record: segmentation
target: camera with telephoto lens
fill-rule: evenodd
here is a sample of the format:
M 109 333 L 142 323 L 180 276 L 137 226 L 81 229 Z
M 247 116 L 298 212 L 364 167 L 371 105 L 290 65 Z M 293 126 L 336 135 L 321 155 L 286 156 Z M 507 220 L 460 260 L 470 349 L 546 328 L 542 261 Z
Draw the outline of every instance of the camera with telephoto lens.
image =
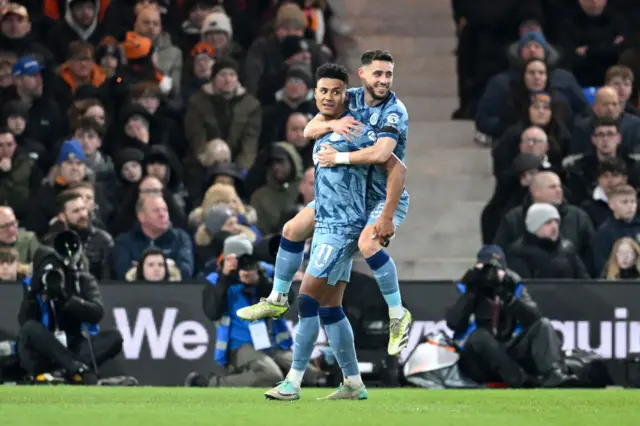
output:
M 43 273 L 41 281 L 42 282 L 41 291 L 43 294 L 52 295 L 56 295 L 60 294 L 62 287 L 64 283 L 64 274 L 61 270 L 56 268 L 52 266 L 51 268 L 47 270 Z
M 502 265 L 496 260 L 493 259 L 486 263 L 485 263 L 480 271 L 480 276 L 481 278 L 479 284 L 484 293 L 491 297 L 500 286 L 500 278 L 498 272 L 503 269 Z
M 64 264 L 65 267 L 69 267 L 73 270 L 80 268 L 82 260 L 82 242 L 78 234 L 71 230 L 65 230 L 56 235 L 53 244 L 53 248 Z

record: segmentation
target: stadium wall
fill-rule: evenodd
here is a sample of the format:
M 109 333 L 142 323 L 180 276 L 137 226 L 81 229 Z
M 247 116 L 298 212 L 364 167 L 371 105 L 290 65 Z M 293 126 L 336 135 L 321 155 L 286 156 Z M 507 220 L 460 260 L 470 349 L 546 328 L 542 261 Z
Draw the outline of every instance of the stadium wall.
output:
M 185 376 L 192 371 L 210 372 L 218 368 L 212 358 L 216 327 L 203 315 L 201 305 L 202 283 L 195 282 L 148 284 L 108 282 L 100 285 L 107 314 L 100 326 L 105 329 L 118 327 L 124 338 L 123 355 L 105 367 L 105 373 L 137 376 L 142 385 L 181 385 Z M 544 314 L 564 336 L 564 348 L 593 350 L 606 358 L 617 384 L 625 384 L 624 361 L 628 353 L 640 351 L 640 282 L 632 281 L 564 281 L 528 282 L 529 290 Z M 409 346 L 402 355 L 403 360 L 424 335 L 435 329 L 446 329 L 443 319 L 445 310 L 457 297 L 455 289 L 450 281 L 401 282 L 403 297 L 415 320 L 410 337 Z M 15 284 L 0 284 L 0 340 L 16 337 L 18 326 L 16 321 L 19 301 L 22 297 L 22 288 Z M 296 315 L 294 311 L 289 313 L 293 328 Z M 357 274 L 357 280 L 371 280 L 366 276 Z

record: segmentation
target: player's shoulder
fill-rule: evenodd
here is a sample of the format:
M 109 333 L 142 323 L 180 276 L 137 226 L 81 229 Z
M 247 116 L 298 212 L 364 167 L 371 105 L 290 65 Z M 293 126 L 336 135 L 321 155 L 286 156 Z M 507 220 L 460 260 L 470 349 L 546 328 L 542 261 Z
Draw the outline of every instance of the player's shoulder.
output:
M 402 115 L 407 115 L 407 109 L 405 105 L 392 90 L 390 93 L 390 97 L 388 101 L 386 106 L 385 111 L 392 112 L 398 112 L 404 114 Z

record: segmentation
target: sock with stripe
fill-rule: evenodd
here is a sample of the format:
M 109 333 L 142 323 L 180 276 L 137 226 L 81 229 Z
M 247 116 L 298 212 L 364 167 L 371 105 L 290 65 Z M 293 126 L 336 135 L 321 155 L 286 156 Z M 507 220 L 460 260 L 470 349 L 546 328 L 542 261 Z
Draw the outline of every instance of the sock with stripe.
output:
M 345 378 L 353 385 L 357 387 L 362 385 L 362 381 L 358 365 L 354 341 L 354 336 L 352 328 L 341 307 L 330 307 L 326 308 L 320 308 L 320 318 L 324 326 L 330 346 L 333 351 Z
M 303 261 L 305 242 L 294 242 L 282 237 L 280 243 L 276 258 L 273 285 L 273 289 L 267 299 L 273 303 L 284 305 L 288 299 L 288 295 L 294 276 L 301 266 Z
M 293 382 L 295 386 L 300 387 L 306 369 L 310 359 L 318 337 L 320 328 L 319 317 L 319 302 L 315 299 L 309 296 L 303 294 L 298 296 L 299 321 L 294 340 L 293 359 L 290 372 L 286 377 Z
M 381 292 L 389 308 L 389 316 L 393 319 L 401 319 L 405 313 L 402 303 L 397 274 L 397 270 L 395 264 L 385 250 L 381 249 L 369 258 L 366 258 L 366 261 L 370 267 L 377 282 Z

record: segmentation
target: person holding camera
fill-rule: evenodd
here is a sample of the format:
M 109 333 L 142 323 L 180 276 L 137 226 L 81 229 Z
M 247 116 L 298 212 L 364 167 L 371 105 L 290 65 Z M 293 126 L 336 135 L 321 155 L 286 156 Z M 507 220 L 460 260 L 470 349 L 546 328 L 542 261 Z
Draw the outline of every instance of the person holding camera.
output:
M 514 388 L 533 387 L 557 387 L 572 386 L 578 378 L 566 374 L 560 339 L 549 321 L 543 317 L 517 274 L 507 269 L 506 259 L 501 248 L 494 245 L 484 245 L 478 253 L 476 266 L 468 270 L 456 288 L 462 294 L 446 314 L 447 326 L 454 331 L 454 338 L 460 350 L 459 366 L 463 374 L 478 383 L 503 382 Z
M 97 384 L 98 366 L 119 354 L 122 348 L 122 337 L 118 331 L 98 331 L 98 324 L 103 316 L 104 310 L 97 282 L 89 273 L 82 271 L 82 246 L 79 236 L 72 231 L 63 231 L 56 236 L 53 249 L 44 245 L 36 252 L 32 278 L 25 281 L 23 298 L 18 316 L 20 327 L 16 348 L 21 366 L 36 383 L 54 380 L 51 372 L 60 371 L 63 380 L 70 383 L 90 385 Z
M 223 247 L 223 261 L 218 271 L 210 274 L 206 278 L 207 282 L 203 292 L 203 309 L 208 318 L 217 323 L 216 334 L 215 359 L 218 364 L 226 368 L 229 374 L 224 376 L 211 375 L 208 378 L 196 372 L 190 373 L 185 382 L 186 386 L 211 387 L 256 387 L 269 386 L 276 382 L 284 380 L 283 372 L 291 367 L 293 338 L 283 318 L 261 320 L 252 322 L 240 319 L 236 314 L 237 310 L 258 302 L 260 298 L 268 296 L 272 288 L 272 281 L 269 277 L 273 272 L 273 266 L 258 261 L 253 244 L 245 235 L 237 235 L 226 238 Z M 291 302 L 296 297 L 291 289 L 289 296 Z

